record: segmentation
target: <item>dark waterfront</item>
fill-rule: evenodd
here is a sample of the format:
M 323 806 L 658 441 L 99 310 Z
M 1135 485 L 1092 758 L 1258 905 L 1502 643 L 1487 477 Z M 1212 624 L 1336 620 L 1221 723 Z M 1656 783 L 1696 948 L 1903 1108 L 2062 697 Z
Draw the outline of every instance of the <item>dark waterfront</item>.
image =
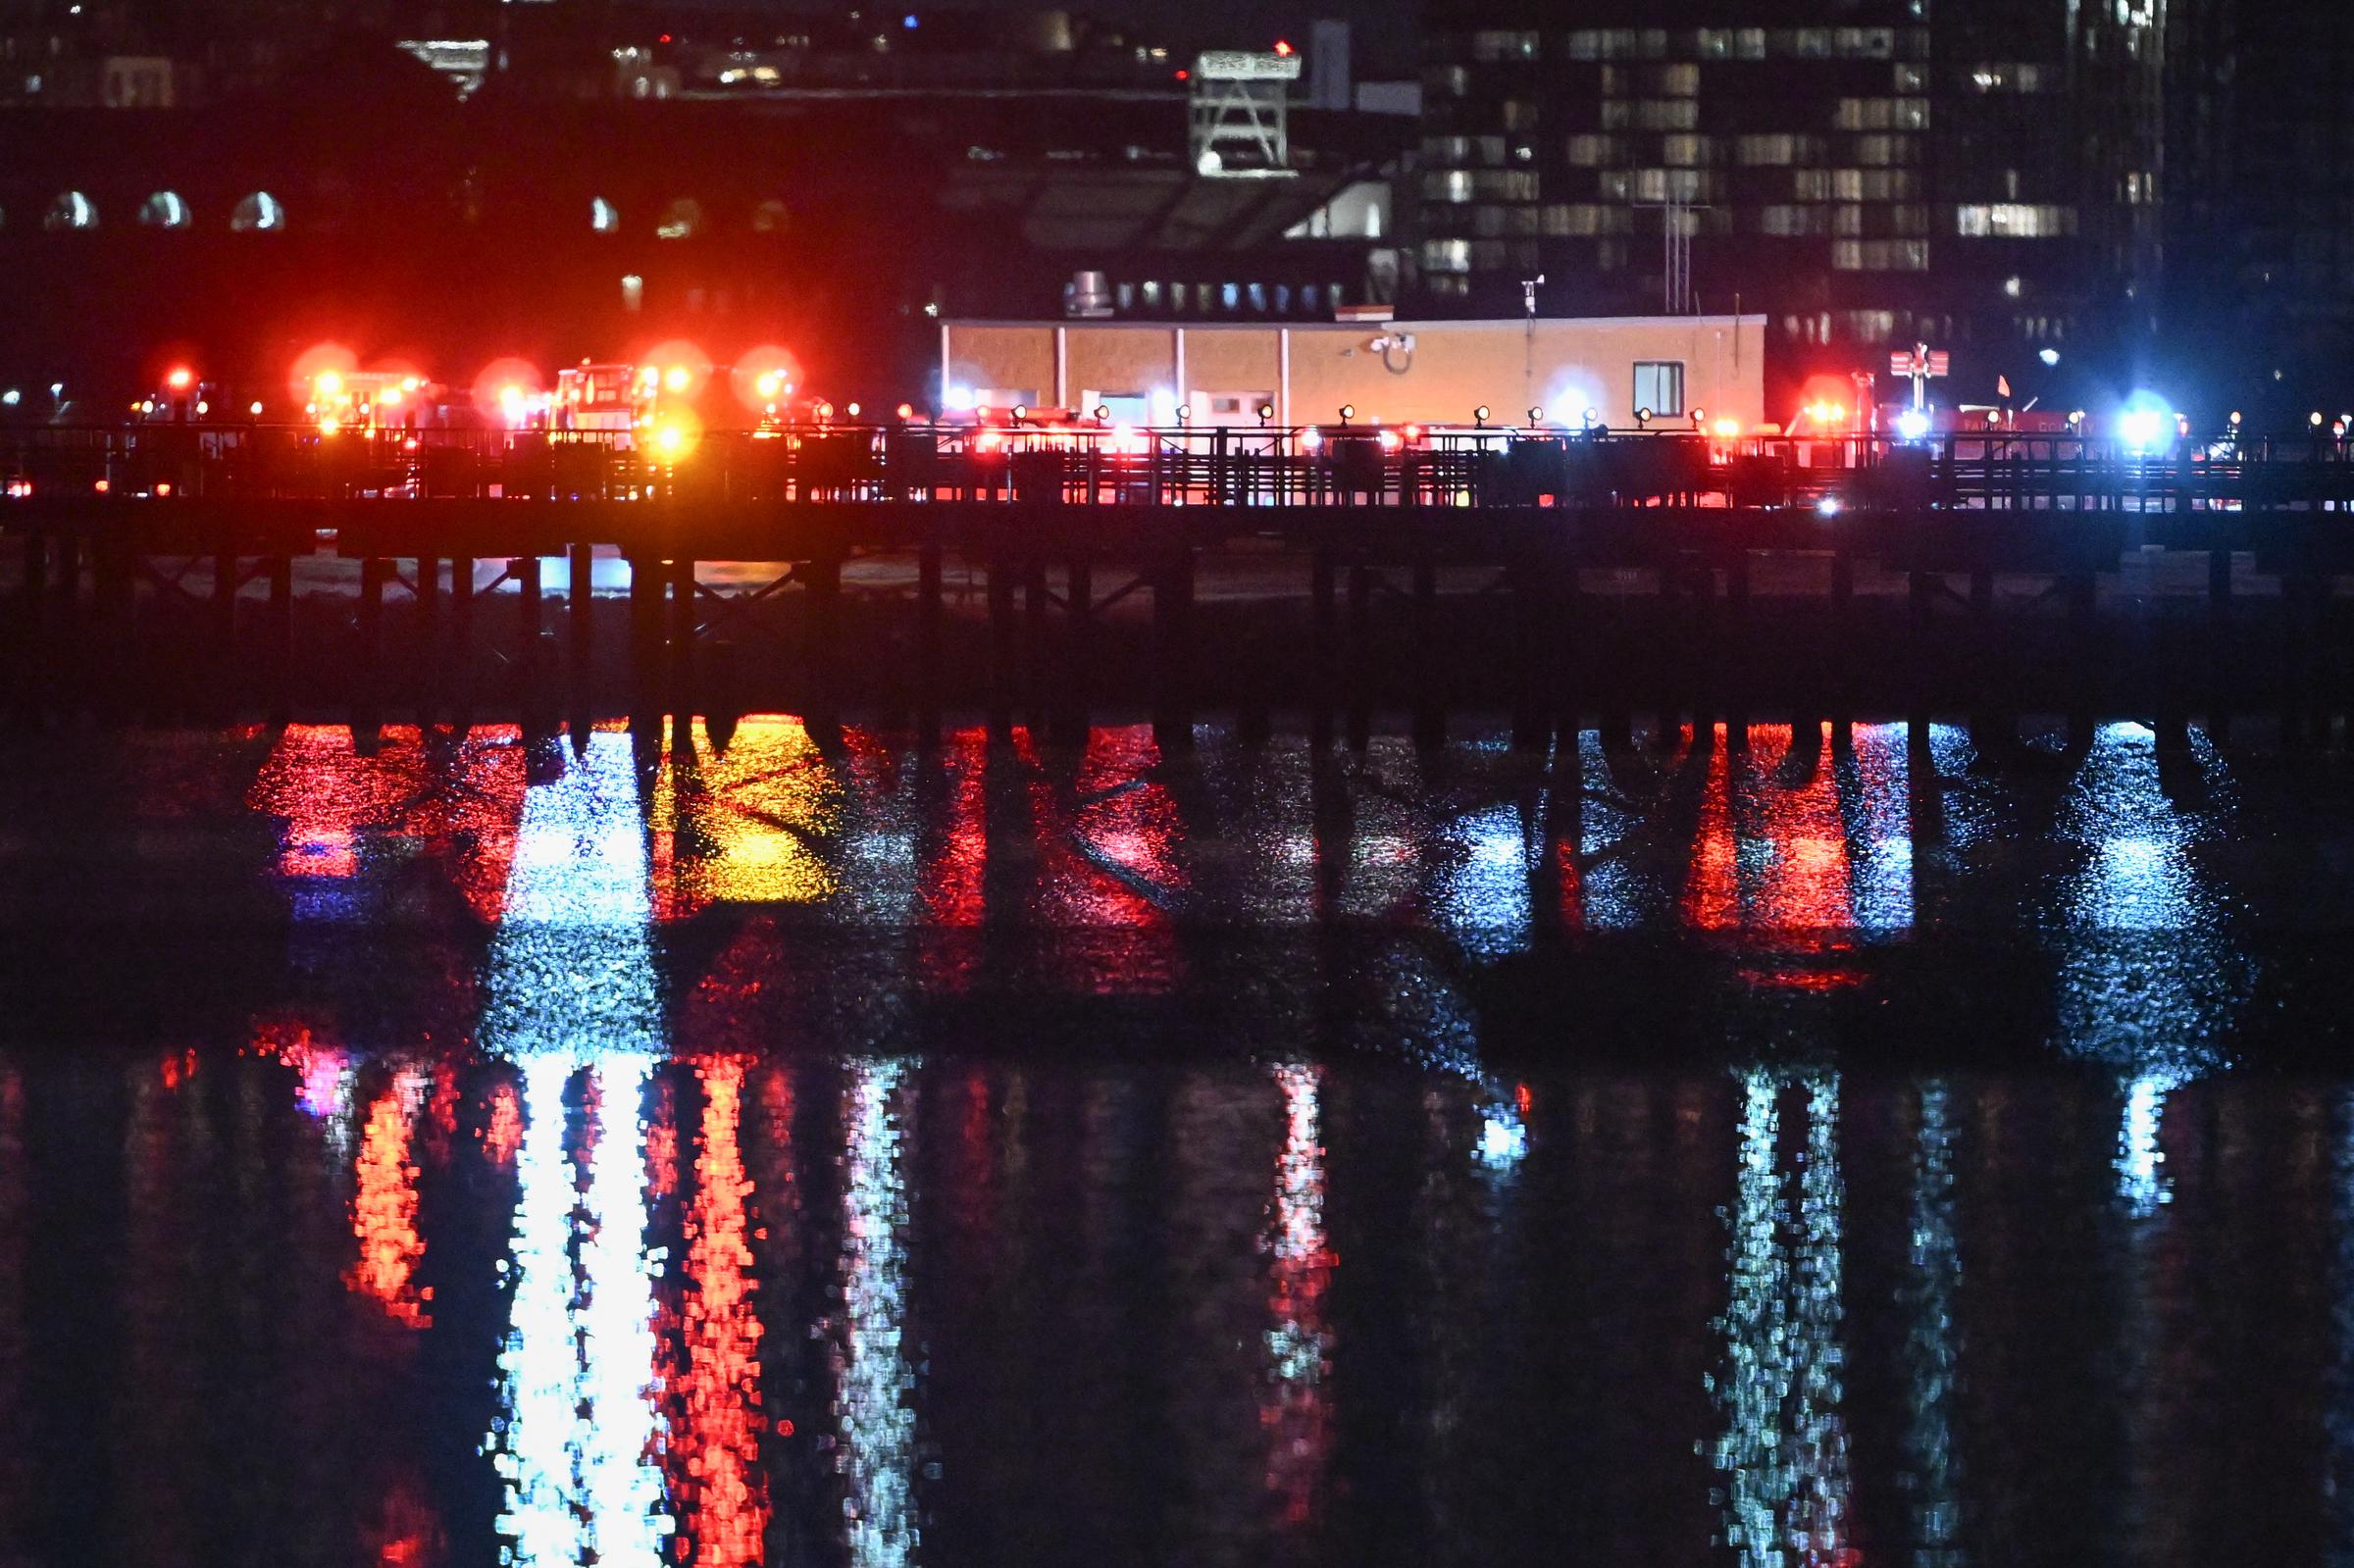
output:
M 2341 973 L 2354 917 L 2354 775 L 2340 757 L 2160 755 L 2139 726 L 1981 767 L 1960 730 L 1859 725 L 1852 750 L 1794 743 L 1790 730 L 1545 762 L 1495 744 L 1318 757 L 1297 739 L 1161 758 L 1146 729 L 1100 730 L 1084 753 L 956 736 L 935 753 L 863 732 L 823 755 L 793 721 L 746 719 L 727 751 L 683 758 L 609 728 L 572 745 L 390 730 L 362 755 L 343 728 L 18 736 L 0 762 L 0 1563 L 2040 1563 L 2342 1560 L 2354 1543 L 2354 1101 Z

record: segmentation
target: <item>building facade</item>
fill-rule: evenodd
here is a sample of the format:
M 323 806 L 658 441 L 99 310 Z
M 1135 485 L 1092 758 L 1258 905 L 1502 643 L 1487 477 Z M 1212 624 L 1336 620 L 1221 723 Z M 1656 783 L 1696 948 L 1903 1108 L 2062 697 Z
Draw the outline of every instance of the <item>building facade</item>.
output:
M 2113 333 L 2156 276 L 2165 50 L 2154 0 L 1995 0 L 1969 6 L 1903 0 L 1852 4 L 1681 0 L 1637 6 L 1610 0 L 1568 16 L 1544 6 L 1488 12 L 1479 27 L 1436 30 L 1429 37 L 1413 234 L 1420 298 L 1476 315 L 1522 305 L 1532 284 L 1540 310 L 1758 310 L 1770 317 L 1777 379 L 1847 373 L 1919 340 L 1954 349 L 1958 374 L 2031 384 L 2048 350 Z
M 1496 425 L 1523 425 L 1534 408 L 1546 423 L 1633 426 L 1644 411 L 1661 424 L 1731 419 L 1747 429 L 1766 419 L 1764 316 L 1653 317 L 1446 320 L 1154 326 L 1113 322 L 946 322 L 940 332 L 941 380 L 951 405 L 1096 410 L 1138 423 L 1173 425 L 1178 408 L 1197 426 L 1312 425 L 1347 419 L 1359 423 L 1469 425 L 1483 407 Z

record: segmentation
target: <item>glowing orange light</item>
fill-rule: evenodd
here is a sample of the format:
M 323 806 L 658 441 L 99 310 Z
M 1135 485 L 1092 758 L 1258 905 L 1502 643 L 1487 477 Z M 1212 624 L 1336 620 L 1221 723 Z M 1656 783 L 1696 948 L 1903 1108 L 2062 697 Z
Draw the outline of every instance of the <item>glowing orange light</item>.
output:
M 379 1096 L 370 1107 L 356 1173 L 357 1187 L 352 1202 L 352 1227 L 359 1243 L 359 1258 L 344 1277 L 348 1287 L 377 1298 L 395 1322 L 416 1330 L 431 1325 L 424 1305 L 432 1298 L 431 1287 L 415 1288 L 412 1277 L 426 1246 L 418 1228 L 417 1166 L 410 1161 L 411 1119 L 402 1086 L 395 1084 Z
M 173 485 L 168 481 L 159 481 L 154 488 L 154 493 L 159 497 L 169 497 L 173 491 Z
M 1279 39 L 1275 43 L 1273 52 L 1280 58 L 1289 58 L 1294 52 L 1294 48 L 1288 41 Z
M 1735 438 L 1741 434 L 1742 427 L 1738 420 L 1727 417 L 1716 420 L 1713 428 L 1714 434 L 1721 438 Z
M 110 482 L 107 479 L 101 478 L 95 481 L 95 491 L 103 495 L 110 490 Z
M 194 377 L 192 371 L 185 367 L 179 367 L 172 370 L 167 377 L 167 384 L 175 390 L 185 390 L 194 382 Z
M 317 344 L 299 354 L 288 371 L 288 390 L 297 398 L 331 397 L 340 392 L 346 377 L 356 373 L 359 364 L 357 354 L 341 344 L 328 342 Z M 322 389 L 322 379 L 331 377 L 327 389 Z
M 335 435 L 340 430 L 340 422 L 333 416 L 330 415 L 321 419 L 319 427 L 322 434 L 328 436 Z
M 674 393 L 686 391 L 691 382 L 691 375 L 686 366 L 674 365 L 665 370 L 663 379 L 665 387 Z
M 384 387 L 378 395 L 377 401 L 380 405 L 387 407 L 399 406 L 404 396 L 401 386 L 393 385 Z
M 472 400 L 476 409 L 485 419 L 495 419 L 513 429 L 524 423 L 534 411 L 533 405 L 544 382 L 537 370 L 526 360 L 505 356 L 485 366 L 472 382 Z

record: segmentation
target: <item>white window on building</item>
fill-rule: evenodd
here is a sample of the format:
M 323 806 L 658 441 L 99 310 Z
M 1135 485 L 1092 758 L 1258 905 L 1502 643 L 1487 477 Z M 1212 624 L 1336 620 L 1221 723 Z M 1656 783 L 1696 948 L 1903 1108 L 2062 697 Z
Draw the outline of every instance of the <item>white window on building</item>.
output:
M 2062 237 L 2075 230 L 2075 210 L 2066 206 L 2007 202 L 1986 204 L 1964 204 L 1956 210 L 1956 232 L 1966 237 Z
M 1635 363 L 1633 367 L 1633 407 L 1639 411 L 1648 409 L 1655 418 L 1680 417 L 1684 412 L 1684 362 L 1651 361 Z

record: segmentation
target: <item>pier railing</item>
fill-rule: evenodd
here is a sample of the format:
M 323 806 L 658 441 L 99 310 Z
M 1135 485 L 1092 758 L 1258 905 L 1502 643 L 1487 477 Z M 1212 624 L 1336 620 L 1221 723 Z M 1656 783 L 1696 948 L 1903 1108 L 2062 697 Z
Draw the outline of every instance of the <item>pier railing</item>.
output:
M 1718 437 L 1692 431 L 1355 426 L 1161 429 L 829 424 L 760 430 L 705 430 L 667 448 L 649 432 L 426 429 L 324 430 L 311 426 L 138 424 L 121 427 L 43 427 L 0 431 L 0 478 L 11 502 L 227 500 L 658 500 L 749 503 L 966 501 L 1076 506 L 1696 507 L 2148 512 L 2344 510 L 2354 505 L 2354 444 L 2333 439 L 2178 439 L 2152 450 L 2081 435 L 1997 431 L 1939 434 L 1913 442 L 1864 434 Z

